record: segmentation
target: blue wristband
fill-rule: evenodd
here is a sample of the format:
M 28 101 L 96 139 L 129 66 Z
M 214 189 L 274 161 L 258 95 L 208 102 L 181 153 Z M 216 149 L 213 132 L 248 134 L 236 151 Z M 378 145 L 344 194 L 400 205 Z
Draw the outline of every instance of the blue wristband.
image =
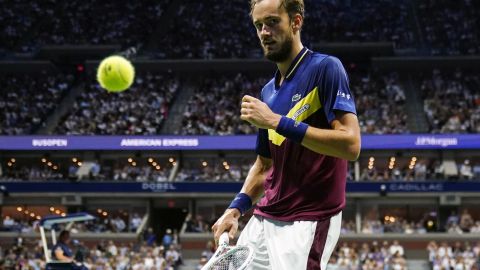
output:
M 238 193 L 235 198 L 231 203 L 229 207 L 227 208 L 235 208 L 239 210 L 242 215 L 252 207 L 252 201 L 250 197 L 246 194 L 244 193 Z
M 308 126 L 308 124 L 294 120 L 283 115 L 276 129 L 276 132 L 292 140 L 297 143 L 301 144 L 304 137 L 306 133 Z

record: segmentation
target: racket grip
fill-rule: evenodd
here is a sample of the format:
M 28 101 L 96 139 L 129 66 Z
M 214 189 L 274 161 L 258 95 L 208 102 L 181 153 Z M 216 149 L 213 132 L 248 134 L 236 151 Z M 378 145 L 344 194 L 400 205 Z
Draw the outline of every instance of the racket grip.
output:
M 228 245 L 229 243 L 229 239 L 228 232 L 223 232 L 225 233 L 222 233 L 219 239 L 219 246 Z

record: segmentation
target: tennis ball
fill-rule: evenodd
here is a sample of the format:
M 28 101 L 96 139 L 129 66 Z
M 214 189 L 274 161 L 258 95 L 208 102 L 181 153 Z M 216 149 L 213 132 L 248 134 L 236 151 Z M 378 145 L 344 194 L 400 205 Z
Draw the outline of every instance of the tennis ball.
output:
M 132 85 L 135 75 L 135 71 L 133 66 L 130 61 L 125 58 L 121 56 L 111 56 L 104 59 L 100 64 L 97 71 L 97 80 L 102 88 L 103 88 L 110 92 L 121 92 L 127 89 Z

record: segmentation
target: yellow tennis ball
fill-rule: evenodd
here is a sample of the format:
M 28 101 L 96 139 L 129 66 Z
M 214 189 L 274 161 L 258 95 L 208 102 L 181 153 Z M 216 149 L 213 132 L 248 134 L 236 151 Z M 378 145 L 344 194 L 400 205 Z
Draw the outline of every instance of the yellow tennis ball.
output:
M 135 75 L 135 71 L 133 66 L 130 61 L 125 58 L 121 56 L 111 56 L 104 59 L 100 64 L 97 71 L 97 80 L 102 88 L 103 88 L 110 92 L 121 92 L 127 89 L 132 85 Z

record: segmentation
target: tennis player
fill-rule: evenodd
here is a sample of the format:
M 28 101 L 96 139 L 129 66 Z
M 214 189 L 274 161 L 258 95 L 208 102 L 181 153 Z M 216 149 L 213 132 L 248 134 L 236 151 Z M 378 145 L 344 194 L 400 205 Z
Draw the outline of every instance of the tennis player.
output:
M 353 96 L 349 88 L 348 77 L 340 61 L 335 57 L 314 52 L 304 47 L 301 42 L 300 35 L 304 19 L 304 0 L 251 0 L 251 16 L 266 58 L 276 63 L 278 69 L 273 79 L 263 87 L 260 100 L 250 96 L 242 97 L 241 118 L 259 128 L 256 147 L 257 158 L 246 179 L 242 189 L 222 216 L 217 221 L 212 228 L 216 239 L 226 230 L 233 239 L 238 227 L 238 219 L 256 203 L 254 214 L 242 232 L 237 244 L 249 244 L 255 248 L 255 257 L 250 269 L 290 270 L 295 269 L 317 269 L 324 270 L 340 235 L 342 210 L 345 205 L 345 192 L 347 168 L 347 160 L 357 160 L 360 150 L 360 133 Z

